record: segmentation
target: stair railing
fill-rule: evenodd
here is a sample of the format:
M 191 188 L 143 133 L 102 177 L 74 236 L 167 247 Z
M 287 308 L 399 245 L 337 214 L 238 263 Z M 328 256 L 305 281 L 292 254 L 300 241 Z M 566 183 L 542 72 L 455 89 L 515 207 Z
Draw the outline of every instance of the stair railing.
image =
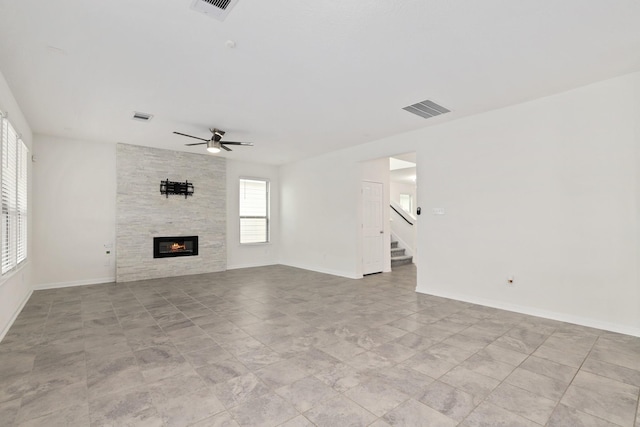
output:
M 391 209 L 394 211 L 401 217 L 410 225 L 413 226 L 413 223 L 408 219 L 407 219 L 405 215 L 398 210 L 392 205 L 390 205 Z

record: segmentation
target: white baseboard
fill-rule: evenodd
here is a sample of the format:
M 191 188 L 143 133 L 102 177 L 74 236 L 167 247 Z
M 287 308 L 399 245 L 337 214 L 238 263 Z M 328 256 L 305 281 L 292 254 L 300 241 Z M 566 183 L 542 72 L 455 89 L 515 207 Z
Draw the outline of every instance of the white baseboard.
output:
M 277 263 L 248 263 L 244 264 L 241 264 L 227 265 L 226 269 L 229 270 L 248 268 L 263 267 L 268 266 L 277 265 Z
M 116 280 L 115 276 L 113 277 L 101 278 L 80 280 L 76 281 L 62 282 L 42 284 L 34 285 L 32 290 L 41 290 L 62 288 L 80 286 L 92 285 L 108 283 L 114 283 Z
M 25 296 L 20 304 L 15 311 L 11 317 L 9 321 L 3 328 L 0 332 L 0 342 L 2 341 L 19 315 L 31 296 L 33 292 L 31 289 Z
M 541 309 L 533 307 L 525 306 L 487 299 L 461 294 L 444 292 L 432 291 L 428 289 L 422 289 L 416 288 L 416 292 L 476 304 L 538 317 L 590 327 L 633 336 L 640 337 L 640 328 L 627 325 L 622 325 L 594 319 L 558 312 Z
M 362 275 L 358 276 L 354 273 L 320 268 L 313 266 L 292 264 L 288 263 L 279 263 L 282 265 L 321 273 L 353 279 L 361 279 Z

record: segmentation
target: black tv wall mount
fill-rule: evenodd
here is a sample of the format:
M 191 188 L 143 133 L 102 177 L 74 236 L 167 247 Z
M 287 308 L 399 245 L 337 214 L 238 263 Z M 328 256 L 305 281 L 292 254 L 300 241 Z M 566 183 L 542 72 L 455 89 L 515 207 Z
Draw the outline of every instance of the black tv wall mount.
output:
M 161 181 L 160 188 L 160 193 L 166 195 L 167 199 L 169 195 L 184 195 L 185 199 L 189 196 L 192 196 L 194 192 L 194 188 L 193 184 L 187 181 L 183 182 L 177 182 L 167 180 Z

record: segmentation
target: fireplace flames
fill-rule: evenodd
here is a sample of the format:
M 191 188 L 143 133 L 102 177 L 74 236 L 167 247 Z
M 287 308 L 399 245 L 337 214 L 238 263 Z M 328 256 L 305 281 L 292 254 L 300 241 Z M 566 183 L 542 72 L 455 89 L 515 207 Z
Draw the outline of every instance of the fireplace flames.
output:
M 170 247 L 170 251 L 173 252 L 185 251 L 186 249 L 186 244 L 172 243 Z

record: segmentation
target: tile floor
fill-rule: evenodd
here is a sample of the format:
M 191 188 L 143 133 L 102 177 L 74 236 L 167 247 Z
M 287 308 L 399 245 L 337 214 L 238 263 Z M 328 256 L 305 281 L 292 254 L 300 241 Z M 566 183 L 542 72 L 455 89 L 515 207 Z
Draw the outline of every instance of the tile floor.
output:
M 627 336 L 415 293 L 415 268 L 409 264 L 389 273 L 352 280 L 281 266 L 236 270 L 220 273 L 121 284 L 88 286 L 35 292 L 0 346 L 0 426 L 372 426 L 639 426 L 640 338 Z

